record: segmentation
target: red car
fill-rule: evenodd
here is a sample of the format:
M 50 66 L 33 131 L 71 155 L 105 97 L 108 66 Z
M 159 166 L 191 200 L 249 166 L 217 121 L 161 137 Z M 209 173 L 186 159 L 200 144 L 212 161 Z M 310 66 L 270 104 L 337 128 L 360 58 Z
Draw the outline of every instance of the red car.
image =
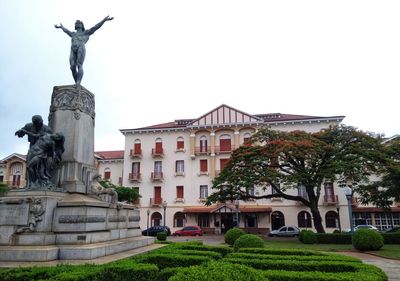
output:
M 203 234 L 203 230 L 198 226 L 187 226 L 183 228 L 183 229 L 175 231 L 173 234 L 175 236 L 202 236 Z

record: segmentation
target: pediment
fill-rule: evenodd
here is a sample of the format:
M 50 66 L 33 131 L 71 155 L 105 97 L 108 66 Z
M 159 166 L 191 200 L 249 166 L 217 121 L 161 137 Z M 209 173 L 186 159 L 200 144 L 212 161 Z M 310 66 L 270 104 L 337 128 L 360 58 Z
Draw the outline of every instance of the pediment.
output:
M 223 104 L 222 105 L 207 113 L 199 118 L 194 120 L 190 125 L 193 126 L 203 126 L 231 124 L 245 124 L 263 122 L 261 118 L 246 113 Z

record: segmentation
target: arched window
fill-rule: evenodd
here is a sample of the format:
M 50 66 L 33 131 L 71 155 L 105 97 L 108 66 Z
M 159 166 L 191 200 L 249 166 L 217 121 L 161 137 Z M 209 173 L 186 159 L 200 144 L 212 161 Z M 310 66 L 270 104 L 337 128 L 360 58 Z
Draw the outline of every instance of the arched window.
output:
M 232 151 L 231 140 L 231 136 L 227 134 L 224 134 L 220 136 L 219 142 L 220 148 L 220 152 L 228 152 Z
M 158 226 L 162 225 L 162 215 L 158 212 L 156 212 L 151 215 L 151 226 Z
M 336 228 L 337 226 L 338 214 L 334 211 L 328 211 L 325 216 L 326 229 L 327 228 Z
M 155 148 L 153 152 L 153 154 L 155 154 L 159 155 L 163 154 L 163 143 L 161 138 L 156 138 L 155 143 Z
M 110 180 L 111 176 L 111 172 L 110 167 L 109 169 L 108 167 L 104 169 L 104 179 L 106 180 Z
M 181 212 L 177 212 L 176 214 L 175 212 L 174 219 L 174 227 L 183 227 L 185 226 L 185 222 L 186 220 L 185 215 Z
M 311 228 L 312 227 L 311 216 L 307 211 L 303 211 L 299 212 L 297 217 L 298 221 L 298 227 L 307 227 Z
M 20 187 L 21 183 L 21 176 L 23 167 L 22 163 L 13 163 L 10 168 L 10 172 L 12 176 L 13 180 L 12 181 L 12 187 Z
M 179 152 L 180 151 L 184 150 L 184 138 L 180 136 L 180 137 L 177 138 L 176 148 Z
M 200 137 L 200 152 L 208 152 L 208 141 L 207 137 L 203 135 L 203 136 Z
M 243 145 L 250 145 L 251 134 L 249 133 L 245 133 L 243 136 Z
M 271 215 L 271 226 L 272 230 L 276 230 L 285 225 L 285 219 L 283 213 L 279 211 L 274 211 Z

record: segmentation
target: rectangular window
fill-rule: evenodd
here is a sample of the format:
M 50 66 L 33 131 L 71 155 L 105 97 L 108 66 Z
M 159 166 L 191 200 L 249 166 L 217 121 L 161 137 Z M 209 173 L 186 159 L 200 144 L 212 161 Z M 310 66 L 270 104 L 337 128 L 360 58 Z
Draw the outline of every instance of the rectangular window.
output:
M 201 173 L 205 173 L 208 172 L 208 160 L 206 159 L 201 159 L 200 162 L 200 171 Z
M 154 164 L 154 174 L 161 174 L 162 170 L 162 161 L 155 161 Z
M 249 214 L 245 216 L 245 226 L 250 228 L 254 228 L 257 227 L 257 218 L 256 214 Z
M 308 195 L 306 189 L 307 188 L 303 185 L 298 184 L 300 185 L 297 186 L 298 190 L 298 196 L 303 198 L 307 200 L 308 200 Z
M 176 174 L 180 175 L 184 174 L 184 160 L 178 160 L 177 159 L 176 164 L 175 170 Z
M 104 179 L 109 180 L 111 177 L 111 172 L 109 171 L 105 171 L 104 174 Z
M 163 152 L 163 146 L 162 144 L 164 143 L 160 142 L 156 142 L 155 145 L 155 153 L 158 154 L 162 154 Z
M 206 185 L 200 185 L 200 199 L 206 199 L 208 196 L 208 186 Z
M 198 217 L 198 225 L 202 228 L 208 228 L 210 224 L 209 223 L 209 215 L 207 214 L 200 214 Z
M 176 198 L 181 199 L 185 198 L 184 197 L 184 187 L 182 186 L 177 186 L 176 189 Z
M 132 165 L 132 174 L 134 177 L 138 177 L 140 174 L 140 162 L 133 162 Z
M 183 150 L 184 148 L 184 141 L 182 140 L 178 140 L 177 143 L 177 150 Z
M 141 143 L 135 143 L 134 146 L 134 155 L 140 155 L 141 153 Z
M 207 139 L 200 139 L 200 152 L 208 152 L 208 143 Z
M 327 182 L 324 184 L 325 190 L 325 201 L 328 202 L 334 202 L 335 200 L 334 192 L 333 187 L 334 189 L 333 184 L 332 182 Z
M 229 160 L 230 159 L 220 159 L 220 170 L 222 171 L 227 164 Z
M 227 152 L 231 151 L 231 140 L 230 138 L 228 139 L 220 139 L 220 151 L 223 152 Z

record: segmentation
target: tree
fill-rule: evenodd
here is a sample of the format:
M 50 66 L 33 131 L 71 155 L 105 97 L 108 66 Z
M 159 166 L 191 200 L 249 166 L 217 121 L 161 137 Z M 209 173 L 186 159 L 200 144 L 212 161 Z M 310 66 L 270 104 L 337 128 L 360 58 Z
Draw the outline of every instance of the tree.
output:
M 103 180 L 99 182 L 102 187 L 107 188 L 114 188 L 118 195 L 118 200 L 122 202 L 123 201 L 125 201 L 129 203 L 133 203 L 136 200 L 141 197 L 138 192 L 137 190 L 128 187 L 122 186 L 118 186 L 114 184 L 107 180 Z
M 322 184 L 327 180 L 334 180 L 343 183 L 349 180 L 359 183 L 369 182 L 369 176 L 373 173 L 380 173 L 381 164 L 385 159 L 380 139 L 351 127 L 343 126 L 334 126 L 320 132 L 312 133 L 301 131 L 284 132 L 262 129 L 253 136 L 251 144 L 238 148 L 232 153 L 231 158 L 219 176 L 213 180 L 213 189 L 216 191 L 209 196 L 206 204 L 210 205 L 218 201 L 223 202 L 237 199 L 254 199 L 283 198 L 288 200 L 299 201 L 309 208 L 312 214 L 315 228 L 320 233 L 324 232 L 321 216 L 318 207 L 318 202 L 320 198 Z M 248 194 L 247 189 L 260 186 L 264 191 L 269 187 L 275 191 L 273 193 L 257 195 Z M 297 189 L 300 185 L 304 186 L 307 196 L 294 195 L 290 190 Z

